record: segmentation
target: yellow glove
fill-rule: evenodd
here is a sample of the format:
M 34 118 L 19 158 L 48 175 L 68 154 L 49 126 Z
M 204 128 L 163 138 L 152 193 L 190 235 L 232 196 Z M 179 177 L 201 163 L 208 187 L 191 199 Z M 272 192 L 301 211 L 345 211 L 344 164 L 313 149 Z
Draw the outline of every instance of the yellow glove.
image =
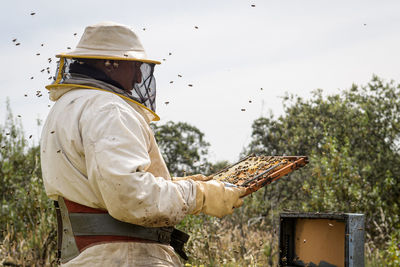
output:
M 226 215 L 233 213 L 234 208 L 239 208 L 243 203 L 243 199 L 239 198 L 244 195 L 246 190 L 245 188 L 237 187 L 227 187 L 221 182 L 214 180 L 205 182 L 199 181 L 195 182 L 197 186 L 196 197 L 196 208 L 192 212 L 192 214 L 198 214 L 201 212 L 205 214 L 221 218 Z
M 209 177 L 202 174 L 196 174 L 194 175 L 182 177 L 173 177 L 173 181 L 189 180 L 190 179 L 194 181 L 207 181 L 212 179 L 212 177 Z

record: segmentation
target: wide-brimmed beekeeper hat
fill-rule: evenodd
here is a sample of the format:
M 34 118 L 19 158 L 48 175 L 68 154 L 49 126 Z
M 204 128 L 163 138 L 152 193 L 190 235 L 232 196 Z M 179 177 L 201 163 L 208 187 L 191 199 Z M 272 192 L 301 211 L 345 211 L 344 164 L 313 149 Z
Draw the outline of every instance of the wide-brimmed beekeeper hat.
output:
M 160 64 L 159 61 L 148 59 L 145 51 L 137 35 L 132 29 L 125 25 L 112 22 L 99 22 L 101 23 L 86 27 L 84 32 L 78 44 L 74 50 L 56 55 L 56 57 L 73 58 L 87 58 L 98 59 L 121 60 L 139 61 L 147 63 Z
M 110 91 L 118 95 L 129 102 L 138 105 L 144 109 L 147 117 L 151 120 L 159 120 L 159 116 L 155 113 L 156 105 L 156 83 L 154 75 L 154 67 L 161 62 L 149 59 L 138 37 L 134 31 L 127 26 L 113 22 L 103 22 L 86 27 L 78 44 L 74 50 L 56 55 L 59 59 L 57 68 L 53 83 L 46 86 L 50 93 L 50 99 L 56 101 L 63 92 L 77 88 L 103 90 L 107 87 L 106 91 Z M 83 59 L 95 59 L 109 61 L 138 61 L 143 63 L 140 65 L 141 77 L 141 81 L 134 84 L 131 92 L 122 89 L 114 86 L 110 87 L 111 84 L 99 86 L 98 81 L 95 85 L 92 81 L 84 80 L 83 82 L 82 77 L 78 78 L 71 70 L 71 65 L 84 63 Z

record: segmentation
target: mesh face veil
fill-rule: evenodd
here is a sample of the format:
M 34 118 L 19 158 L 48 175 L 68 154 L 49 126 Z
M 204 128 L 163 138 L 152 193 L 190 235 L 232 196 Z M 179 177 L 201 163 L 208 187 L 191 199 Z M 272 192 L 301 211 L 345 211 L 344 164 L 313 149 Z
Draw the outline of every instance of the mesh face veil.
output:
M 155 103 L 156 95 L 156 83 L 154 75 L 153 76 L 155 64 L 149 63 L 142 63 L 140 68 L 142 76 L 141 83 L 135 83 L 133 87 L 132 94 L 133 97 L 140 99 L 140 103 L 141 103 L 150 109 L 155 112 L 156 106 L 156 101 Z
M 102 72 L 92 67 L 85 63 L 85 59 L 75 58 L 69 58 L 61 57 L 59 61 L 55 78 L 53 85 L 64 84 L 73 84 L 94 87 L 114 92 L 129 98 L 143 105 L 154 112 L 156 108 L 156 83 L 154 75 L 154 70 L 155 64 L 151 63 L 141 62 L 140 70 L 141 72 L 141 82 L 133 84 L 132 93 L 124 90 L 122 88 L 118 83 L 112 80 Z

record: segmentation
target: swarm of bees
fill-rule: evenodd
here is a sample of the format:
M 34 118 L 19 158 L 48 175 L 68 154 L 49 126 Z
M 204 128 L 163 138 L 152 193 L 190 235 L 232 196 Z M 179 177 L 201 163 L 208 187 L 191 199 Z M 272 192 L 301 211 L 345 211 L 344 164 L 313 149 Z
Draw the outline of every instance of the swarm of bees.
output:
M 50 74 L 50 67 L 43 67 L 40 69 L 40 73 L 46 74 L 44 73 Z M 18 46 L 22 45 L 21 44 L 17 38 L 13 37 L 11 40 L 13 45 Z M 42 97 L 42 92 L 37 90 L 35 95 L 38 97 Z M 31 16 L 35 16 L 37 14 L 34 10 L 28 13 Z M 193 25 L 193 27 L 195 31 L 199 30 L 200 27 L 197 25 Z M 43 55 L 43 53 L 36 51 L 35 56 L 39 56 Z M 186 85 L 189 87 L 194 87 L 194 83 L 187 83 Z M 49 57 L 50 58 L 47 58 L 48 63 L 51 64 L 53 60 Z M 32 80 L 38 77 L 34 76 L 29 76 L 31 81 Z M 177 74 L 178 78 L 182 78 L 184 76 L 181 74 Z M 170 51 L 168 51 L 168 56 L 172 56 L 173 53 Z M 50 80 L 55 79 L 55 77 L 51 76 L 47 78 Z M 75 37 L 79 36 L 76 32 L 72 34 Z M 171 102 L 168 101 L 164 101 L 165 105 L 167 105 Z M 40 47 L 44 47 L 45 43 L 40 43 Z M 170 80 L 169 84 L 173 84 L 175 82 L 172 80 Z M 67 50 L 71 50 L 72 48 L 68 46 L 69 47 L 66 47 Z M 146 32 L 146 30 L 145 26 L 141 29 Z M 242 107 L 241 111 L 246 111 L 246 109 Z M 24 97 L 28 97 L 28 93 L 27 95 L 25 92 Z M 161 60 L 166 61 L 166 57 Z M 254 3 L 250 6 L 255 7 Z M 128 55 L 124 54 L 125 57 L 128 57 Z M 248 103 L 252 103 L 251 99 Z M 261 90 L 263 90 L 262 87 Z

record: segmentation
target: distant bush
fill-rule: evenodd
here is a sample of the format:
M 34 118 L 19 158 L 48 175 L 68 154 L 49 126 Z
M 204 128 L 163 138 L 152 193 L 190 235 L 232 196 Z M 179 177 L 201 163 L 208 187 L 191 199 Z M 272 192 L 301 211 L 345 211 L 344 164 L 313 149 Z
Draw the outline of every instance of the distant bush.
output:
M 0 248 L 0 259 L 2 259 L 4 265 L 28 266 L 35 265 L 48 265 L 55 262 L 56 245 L 55 218 L 53 211 L 53 204 L 47 197 L 45 193 L 41 177 L 40 158 L 40 151 L 38 146 L 30 146 L 24 136 L 22 125 L 19 120 L 14 119 L 8 101 L 7 103 L 7 117 L 4 125 L 0 125 L 0 188 L 1 196 L 0 223 L 2 228 L 0 234 L 1 243 Z
M 298 211 L 331 212 L 351 212 L 364 213 L 366 217 L 366 255 L 371 261 L 377 259 L 385 262 L 384 266 L 398 266 L 400 243 L 400 128 L 400 86 L 393 81 L 385 82 L 375 76 L 367 86 L 353 85 L 350 89 L 324 97 L 322 90 L 316 90 L 311 98 L 306 100 L 295 96 L 285 96 L 284 101 L 284 114 L 275 119 L 273 116 L 256 119 L 253 124 L 252 141 L 243 153 L 258 153 L 270 155 L 308 155 L 311 163 L 300 171 L 293 173 L 289 179 L 282 179 L 267 188 L 263 199 L 254 202 L 253 215 L 269 211 L 269 205 L 279 211 L 285 209 Z

